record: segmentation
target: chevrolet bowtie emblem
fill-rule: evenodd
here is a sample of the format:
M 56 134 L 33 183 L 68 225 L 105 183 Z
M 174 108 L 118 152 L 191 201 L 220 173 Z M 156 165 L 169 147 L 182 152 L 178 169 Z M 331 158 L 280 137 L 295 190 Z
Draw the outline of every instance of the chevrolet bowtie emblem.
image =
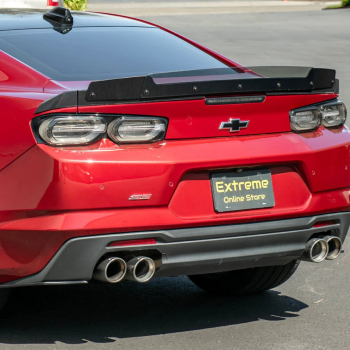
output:
M 249 123 L 249 121 L 240 121 L 240 119 L 230 119 L 229 122 L 222 122 L 220 125 L 219 130 L 226 129 L 231 129 L 228 131 L 233 132 L 239 132 L 241 128 L 247 128 Z

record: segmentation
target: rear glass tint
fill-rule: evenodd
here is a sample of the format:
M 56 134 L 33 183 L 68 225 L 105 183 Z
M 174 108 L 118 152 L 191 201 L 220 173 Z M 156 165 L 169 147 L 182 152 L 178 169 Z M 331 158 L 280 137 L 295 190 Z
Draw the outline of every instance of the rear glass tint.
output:
M 0 49 L 54 80 L 67 81 L 82 80 L 86 81 L 110 79 L 124 77 L 139 76 L 156 73 L 228 67 L 223 63 L 179 38 L 157 28 L 144 28 L 136 27 L 74 28 L 64 35 L 52 29 L 43 29 L 0 32 Z

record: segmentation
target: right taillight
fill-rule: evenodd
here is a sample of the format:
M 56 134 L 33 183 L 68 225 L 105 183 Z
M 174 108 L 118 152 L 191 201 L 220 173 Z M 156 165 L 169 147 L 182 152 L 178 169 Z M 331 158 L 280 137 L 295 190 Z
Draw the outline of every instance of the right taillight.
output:
M 310 131 L 317 129 L 321 124 L 327 128 L 338 127 L 344 125 L 346 120 L 347 112 L 344 103 L 337 101 L 329 102 L 300 108 L 290 111 L 290 121 L 292 130 L 297 132 Z
M 339 101 L 321 105 L 322 121 L 322 125 L 328 128 L 331 127 L 335 127 L 344 125 L 347 115 L 347 111 L 345 106 L 344 103 L 343 103 Z
M 321 113 L 315 105 L 311 107 L 307 107 L 294 110 L 290 112 L 290 118 L 291 126 L 292 130 L 299 132 L 304 131 L 310 131 L 318 128 L 321 122 Z

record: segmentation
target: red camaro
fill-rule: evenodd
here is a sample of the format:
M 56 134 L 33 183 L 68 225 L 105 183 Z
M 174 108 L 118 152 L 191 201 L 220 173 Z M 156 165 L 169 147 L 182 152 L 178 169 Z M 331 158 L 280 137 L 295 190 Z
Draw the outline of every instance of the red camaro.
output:
M 316 262 L 336 259 L 339 255 L 350 224 L 350 134 L 346 126 L 346 107 L 338 100 L 339 84 L 332 69 L 294 67 L 244 67 L 186 38 L 150 23 L 120 16 L 77 12 L 57 8 L 48 12 L 37 10 L 2 10 L 0 14 L 0 100 L 1 104 L 0 185 L 0 288 L 46 284 L 70 284 L 96 281 L 114 283 L 129 280 L 147 283 L 152 277 L 186 275 L 201 288 L 216 294 L 249 294 L 272 288 L 284 282 L 293 274 L 301 260 Z

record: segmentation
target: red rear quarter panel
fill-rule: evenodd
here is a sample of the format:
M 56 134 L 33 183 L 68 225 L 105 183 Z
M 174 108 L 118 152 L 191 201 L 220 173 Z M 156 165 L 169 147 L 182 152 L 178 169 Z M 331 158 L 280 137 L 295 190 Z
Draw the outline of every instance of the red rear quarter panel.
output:
M 30 127 L 30 122 L 34 115 L 37 107 L 45 100 L 55 96 L 43 93 L 43 88 L 49 79 L 10 56 L 0 50 L 0 103 L 1 107 L 0 116 L 1 125 L 0 132 L 0 170 L 5 167 L 35 144 Z

